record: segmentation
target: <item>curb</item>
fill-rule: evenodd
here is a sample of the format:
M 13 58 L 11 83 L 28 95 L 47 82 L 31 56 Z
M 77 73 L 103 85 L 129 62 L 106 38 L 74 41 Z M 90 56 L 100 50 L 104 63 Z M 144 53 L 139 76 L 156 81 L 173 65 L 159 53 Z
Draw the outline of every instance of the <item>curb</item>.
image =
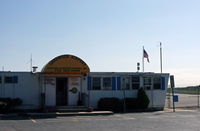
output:
M 114 113 L 110 111 L 101 111 L 103 112 L 99 111 L 95 111 L 93 112 L 83 112 L 69 113 L 57 113 L 57 116 L 91 116 L 104 115 L 113 115 Z
M 113 115 L 114 113 L 110 111 L 102 111 L 104 112 L 98 111 L 99 112 L 93 111 L 95 112 L 73 112 L 61 113 L 57 112 L 53 113 L 28 113 L 26 114 L 30 117 L 58 117 L 73 116 L 90 116 L 105 115 Z

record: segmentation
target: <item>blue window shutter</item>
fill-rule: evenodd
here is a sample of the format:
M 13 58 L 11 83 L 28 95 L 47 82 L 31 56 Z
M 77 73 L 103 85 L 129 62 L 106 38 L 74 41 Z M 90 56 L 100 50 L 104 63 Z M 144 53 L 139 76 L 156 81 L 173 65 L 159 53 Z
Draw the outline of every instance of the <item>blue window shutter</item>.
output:
M 13 83 L 18 83 L 18 77 L 17 76 L 13 76 Z
M 117 90 L 121 90 L 121 81 L 120 77 L 117 77 Z
M 162 90 L 165 90 L 165 77 L 161 77 L 162 81 L 161 84 L 162 82 Z
M 116 90 L 116 77 L 112 77 L 112 90 Z
M 91 77 L 88 77 L 88 90 L 91 90 Z

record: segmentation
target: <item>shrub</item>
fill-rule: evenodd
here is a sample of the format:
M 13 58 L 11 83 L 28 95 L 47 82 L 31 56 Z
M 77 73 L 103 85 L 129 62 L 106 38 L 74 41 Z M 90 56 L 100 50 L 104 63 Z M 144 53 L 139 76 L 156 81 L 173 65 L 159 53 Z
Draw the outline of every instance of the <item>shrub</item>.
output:
M 6 111 L 7 103 L 5 102 L 1 102 L 0 100 L 0 113 L 5 113 Z
M 125 99 L 126 109 L 135 110 L 141 109 L 145 109 L 149 107 L 148 106 L 150 102 L 150 101 L 143 88 L 140 88 L 138 91 L 137 98 L 127 98 Z M 98 103 L 98 109 L 101 110 L 108 110 L 116 112 L 120 112 L 123 111 L 123 104 L 124 100 L 123 98 L 120 102 L 120 99 L 116 98 L 112 97 L 114 98 L 101 98 Z
M 116 112 L 121 112 L 123 109 L 123 105 L 121 101 L 119 100 L 121 99 L 116 98 L 112 97 L 114 98 L 101 98 L 98 102 L 98 109 L 101 110 L 108 110 Z
M 11 98 L 0 98 L 0 102 L 5 103 L 6 107 L 5 105 L 6 110 L 10 109 L 11 107 Z
M 8 112 L 15 109 L 16 106 L 20 106 L 22 104 L 22 100 L 18 98 L 13 99 L 9 98 L 0 98 L 0 112 L 3 113 Z
M 138 98 L 137 96 L 139 107 L 140 109 L 144 109 L 148 108 L 149 102 L 150 104 L 150 101 L 143 88 L 140 88 L 138 91 Z

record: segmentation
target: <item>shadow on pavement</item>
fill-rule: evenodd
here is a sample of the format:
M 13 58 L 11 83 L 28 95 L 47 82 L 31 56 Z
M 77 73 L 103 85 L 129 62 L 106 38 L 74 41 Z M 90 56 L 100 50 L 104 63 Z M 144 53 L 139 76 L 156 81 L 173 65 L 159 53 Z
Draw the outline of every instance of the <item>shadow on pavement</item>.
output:
M 25 113 L 23 114 L 0 114 L 0 120 L 22 120 L 37 119 L 41 119 L 56 118 L 57 117 L 56 113 L 51 113 L 51 115 L 47 114 L 39 114 L 29 115 Z

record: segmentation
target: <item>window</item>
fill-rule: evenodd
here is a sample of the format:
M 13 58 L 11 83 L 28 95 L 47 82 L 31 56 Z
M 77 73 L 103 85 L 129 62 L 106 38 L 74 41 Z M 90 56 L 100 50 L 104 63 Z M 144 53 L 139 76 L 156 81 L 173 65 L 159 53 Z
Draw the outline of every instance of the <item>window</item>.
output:
M 95 90 L 100 90 L 101 88 L 101 78 L 99 77 L 93 77 L 92 80 L 92 89 Z
M 18 83 L 18 77 L 17 76 L 14 76 L 10 77 L 5 77 L 5 83 Z
M 130 90 L 130 77 L 123 77 L 122 80 L 122 89 L 125 90 Z
M 161 77 L 155 77 L 153 80 L 153 88 L 156 89 L 161 89 Z
M 140 85 L 140 77 L 138 76 L 132 76 L 132 89 L 139 89 Z
M 104 77 L 103 80 L 103 89 L 106 90 L 112 90 L 111 79 L 111 77 Z
M 5 83 L 13 83 L 13 81 L 12 77 L 5 77 Z
M 145 77 L 144 80 L 144 87 L 146 90 L 150 90 L 151 88 L 152 82 L 151 77 Z

